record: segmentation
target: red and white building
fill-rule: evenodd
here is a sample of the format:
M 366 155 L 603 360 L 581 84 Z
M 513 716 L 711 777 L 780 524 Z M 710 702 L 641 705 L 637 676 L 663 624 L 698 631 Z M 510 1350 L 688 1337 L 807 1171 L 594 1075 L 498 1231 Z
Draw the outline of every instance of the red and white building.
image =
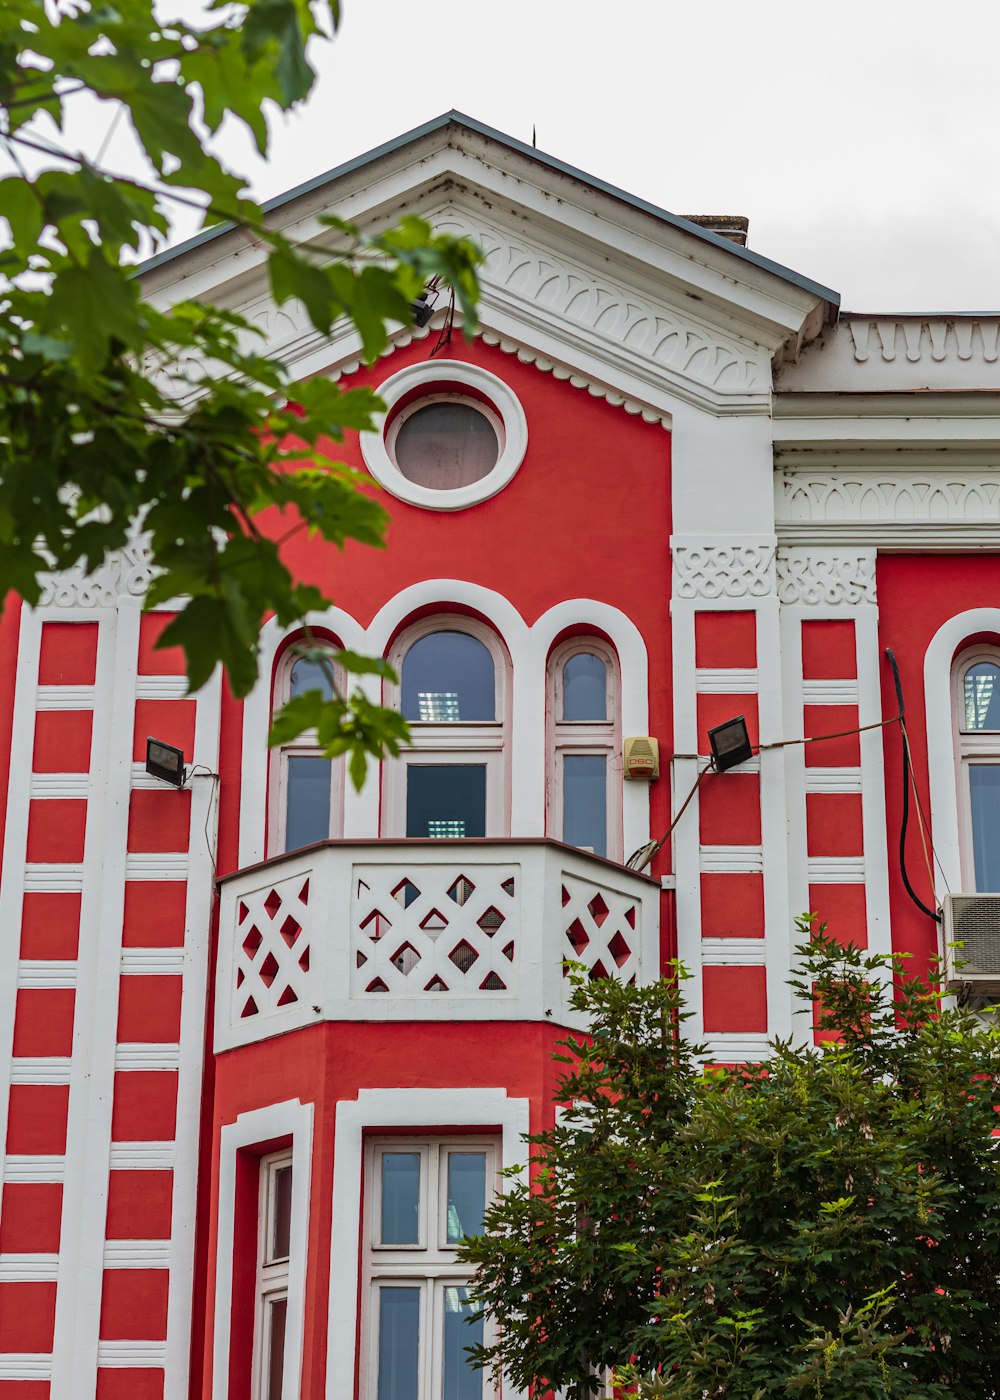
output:
M 763 1056 L 768 1036 L 810 1035 L 788 989 L 796 914 L 814 909 L 845 939 L 913 954 L 918 969 L 940 950 L 941 930 L 904 892 L 899 855 L 904 783 L 899 727 L 869 728 L 898 710 L 885 647 L 896 652 L 906 701 L 916 791 L 936 857 L 925 862 L 913 792 L 906 852 L 910 884 L 933 910 L 949 892 L 1000 891 L 1000 316 L 841 315 L 835 293 L 732 242 L 452 113 L 275 201 L 270 217 L 290 236 L 322 246 L 326 210 L 378 229 L 413 211 L 485 248 L 480 334 L 439 345 L 444 309 L 368 368 L 350 330 L 319 336 L 293 308 L 274 309 L 259 251 L 236 233 L 206 233 L 148 265 L 144 284 L 157 298 L 203 296 L 247 314 L 300 373 L 377 386 L 391 406 L 384 430 L 342 450 L 381 483 L 391 516 L 387 550 L 332 549 L 300 532 L 284 548 L 295 569 L 327 587 L 338 606 L 311 621 L 321 637 L 394 663 L 415 746 L 356 792 L 305 743 L 268 753 L 270 712 L 311 676 L 273 620 L 262 625 L 260 686 L 241 704 L 216 680 L 188 697 L 179 656 L 154 647 L 167 616 L 141 610 L 150 569 L 140 541 L 96 573 L 54 577 L 35 611 L 9 604 L 0 623 L 0 768 L 7 798 L 0 902 L 0 1138 L 0 1400 L 292 1400 L 482 1400 L 481 1380 L 464 1370 L 463 1282 L 453 1244 L 474 1225 L 502 1167 L 523 1159 L 522 1134 L 551 1122 L 555 1042 L 571 1027 L 562 962 L 568 954 L 602 975 L 650 980 L 677 954 L 691 971 L 692 1032 L 725 1061 Z M 737 770 L 707 778 L 649 871 L 626 870 L 625 857 L 664 830 L 706 761 L 708 728 L 741 713 L 762 745 L 863 729 L 821 742 L 767 748 Z M 182 791 L 145 774 L 147 735 L 181 746 L 194 773 Z M 625 742 L 658 741 L 659 777 L 625 780 Z

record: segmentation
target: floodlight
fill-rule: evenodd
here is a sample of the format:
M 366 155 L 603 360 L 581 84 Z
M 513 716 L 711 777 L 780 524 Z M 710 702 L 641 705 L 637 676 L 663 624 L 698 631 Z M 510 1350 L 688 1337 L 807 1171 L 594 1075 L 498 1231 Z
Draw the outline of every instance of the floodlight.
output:
M 707 731 L 712 753 L 714 770 L 721 773 L 747 761 L 754 756 L 748 733 L 745 717 L 741 715 Z
M 184 786 L 186 775 L 183 750 L 177 747 L 147 736 L 146 759 L 145 767 L 147 774 L 179 788 Z

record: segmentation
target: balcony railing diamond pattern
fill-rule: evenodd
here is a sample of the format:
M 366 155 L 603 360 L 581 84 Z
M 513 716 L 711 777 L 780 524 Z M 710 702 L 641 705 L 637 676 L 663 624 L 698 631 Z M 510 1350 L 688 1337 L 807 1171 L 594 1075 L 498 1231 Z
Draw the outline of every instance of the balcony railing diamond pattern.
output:
M 411 997 L 425 993 L 502 994 L 516 992 L 520 870 L 517 866 L 469 864 L 458 869 L 452 864 L 354 866 L 352 922 L 352 997 L 376 994 Z
M 310 967 L 310 937 L 306 928 L 309 894 L 309 876 L 279 880 L 244 895 L 238 901 L 235 946 L 234 1020 L 245 1020 L 274 1013 L 308 998 L 307 985 Z
M 642 909 L 638 901 L 610 888 L 599 888 L 591 882 L 564 872 L 562 878 L 562 908 L 566 938 L 565 958 L 584 964 L 592 978 L 614 977 L 628 983 L 634 982 L 638 975 Z

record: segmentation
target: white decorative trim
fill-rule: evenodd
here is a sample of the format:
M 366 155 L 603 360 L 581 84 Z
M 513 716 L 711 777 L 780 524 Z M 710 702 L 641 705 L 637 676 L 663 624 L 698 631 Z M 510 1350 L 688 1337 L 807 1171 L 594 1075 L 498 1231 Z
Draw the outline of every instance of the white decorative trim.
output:
M 50 799 L 63 798 L 86 799 L 91 789 L 91 779 L 87 772 L 81 773 L 32 773 L 29 788 L 29 796 L 33 799 Z
M 671 419 L 669 414 L 655 409 L 608 386 L 591 375 L 586 376 L 576 372 L 567 364 L 544 356 L 522 342 L 499 334 L 484 327 L 479 334 L 484 343 L 496 347 L 506 354 L 516 357 L 521 363 L 530 364 L 543 373 L 551 373 L 556 380 L 569 383 L 574 389 L 585 391 L 592 397 L 604 400 L 614 407 L 620 407 L 631 416 L 640 416 L 647 423 L 659 423 L 669 429 Z
M 52 1358 L 50 1354 L 38 1353 L 0 1353 L 0 1381 L 46 1381 L 50 1379 Z
M 76 986 L 78 963 L 74 960 L 20 960 L 17 966 L 17 984 L 19 988 L 31 989 L 50 988 L 71 988 Z
M 174 881 L 187 879 L 189 856 L 189 852 L 171 853 L 130 853 L 126 855 L 125 868 L 125 879 L 130 880 L 159 880 Z
M 874 549 L 854 550 L 829 550 L 781 547 L 777 553 L 777 593 L 782 604 L 805 606 L 854 606 L 876 603 L 876 553 Z
M 766 542 L 742 543 L 738 540 L 709 542 L 702 544 L 682 543 L 674 536 L 672 547 L 674 571 L 674 597 L 682 599 L 696 599 L 716 602 L 720 600 L 757 599 L 772 595 L 775 590 L 775 544 Z
M 722 1063 L 737 1064 L 745 1062 L 759 1062 L 770 1058 L 771 1051 L 769 1039 L 766 1034 L 722 1033 L 714 1033 L 705 1037 L 705 1043 L 709 1053 L 707 1058 L 711 1061 Z
M 739 694 L 756 692 L 758 688 L 758 672 L 756 668 L 698 668 L 695 675 L 698 694 Z
M 145 1369 L 166 1367 L 166 1341 L 154 1340 L 100 1340 L 97 1349 L 97 1366 L 105 1368 L 128 1368 Z
M 23 886 L 24 892 L 80 892 L 83 888 L 83 864 L 32 863 L 24 867 Z
M 232 1317 L 237 1155 L 243 1149 L 281 1138 L 290 1138 L 293 1164 L 287 1307 L 282 1393 L 290 1397 L 300 1395 L 304 1339 L 304 1321 L 312 1180 L 313 1104 L 289 1100 L 239 1115 L 234 1123 L 222 1125 L 219 1166 L 218 1225 L 216 1254 L 212 1368 L 214 1397 L 229 1395 L 229 1364 Z M 335 1233 L 337 1247 L 353 1257 L 358 1233 L 340 1236 Z M 339 1369 L 339 1363 L 328 1365 L 328 1371 Z M 348 1271 L 340 1269 L 333 1277 Z M 331 1351 L 331 1361 L 338 1355 Z
M 411 1128 L 428 1131 L 440 1126 L 499 1128 L 501 1135 L 501 1163 L 503 1168 L 528 1164 L 524 1137 L 529 1131 L 529 1100 L 509 1097 L 503 1088 L 360 1089 L 357 1100 L 337 1103 L 334 1140 L 334 1180 L 332 1224 L 330 1235 L 330 1296 L 328 1322 L 326 1400 L 355 1400 L 355 1370 L 358 1317 L 358 1254 L 351 1242 L 360 1239 L 364 1132 L 379 1129 Z M 504 1395 L 511 1400 L 524 1400 L 524 1393 L 504 1386 Z M 225 1395 L 216 1378 L 214 1394 Z
M 718 846 L 700 845 L 700 868 L 703 873 L 762 873 L 764 869 L 762 846 Z
M 860 767 L 832 767 L 828 768 L 806 767 L 804 779 L 806 793 L 862 793 L 862 771 Z
M 130 1239 L 110 1239 L 105 1242 L 104 1251 L 104 1268 L 109 1269 L 164 1269 L 170 1266 L 171 1244 L 170 1239 L 152 1239 L 140 1240 Z
M 935 873 L 937 902 L 942 904 L 945 893 L 962 891 L 964 882 L 961 852 L 958 800 L 956 736 L 952 705 L 952 668 L 956 655 L 969 638 L 981 634 L 1000 636 L 1000 608 L 983 607 L 964 611 L 948 619 L 937 631 L 928 646 L 924 661 L 924 681 L 930 800 L 930 820 L 937 866 Z
M 807 861 L 807 874 L 809 884 L 842 884 L 864 883 L 865 877 L 865 861 L 863 856 L 852 857 L 837 856 L 835 857 L 809 857 Z
M 174 1071 L 178 1069 L 180 1057 L 180 1044 L 154 1043 L 118 1043 L 115 1053 L 115 1071 Z
M 8 1183 L 16 1183 L 59 1184 L 65 1179 L 65 1155 L 31 1155 L 15 1154 L 6 1156 L 3 1163 L 3 1180 Z
M 830 679 L 806 680 L 802 681 L 803 701 L 804 705 L 858 705 L 858 680 L 853 679 Z
M 161 1141 L 111 1141 L 109 1155 L 109 1165 L 112 1170 L 164 1170 L 173 1168 L 175 1159 L 175 1142 L 171 1140 Z
M 149 699 L 168 700 L 194 698 L 189 692 L 186 676 L 176 674 L 140 675 L 136 679 L 136 699 Z
M 886 546 L 905 534 L 906 542 L 919 540 L 923 534 L 940 534 L 941 541 L 956 540 L 956 526 L 994 534 L 1000 521 L 1000 471 L 986 472 L 972 468 L 944 470 L 843 468 L 836 472 L 787 466 L 775 476 L 777 529 L 783 537 L 804 533 L 817 540 L 829 533 L 845 540 L 845 549 L 831 551 L 834 558 L 850 558 L 854 553 L 847 545 L 863 541 Z M 868 572 L 859 565 L 858 588 Z
M 417 484 L 405 477 L 391 457 L 386 441 L 386 425 L 360 435 L 360 448 L 366 464 L 377 481 L 394 496 L 410 503 L 434 510 L 458 510 L 491 498 L 508 484 L 523 461 L 528 439 L 527 421 L 521 404 L 510 388 L 495 375 L 473 363 L 449 360 L 428 360 L 402 368 L 375 390 L 387 406 L 387 422 L 391 428 L 392 409 L 401 399 L 421 389 L 431 396 L 437 386 L 446 384 L 468 388 L 485 399 L 501 422 L 502 430 L 497 461 L 489 473 L 478 482 L 447 490 L 438 490 Z
M 114 608 L 122 597 L 140 598 L 145 595 L 154 572 L 147 539 L 135 537 L 128 545 L 109 554 L 101 566 L 89 573 L 81 563 L 61 573 L 47 575 L 43 583 L 38 608 Z
M 873 353 L 887 363 L 895 362 L 899 351 L 911 365 L 928 359 L 936 363 L 979 360 L 991 365 L 997 362 L 1000 321 L 997 317 L 955 318 L 940 316 L 931 318 L 907 317 L 872 318 L 846 317 L 842 325 L 852 341 L 854 358 L 859 363 L 867 362 Z
M 185 949 L 181 947 L 174 948 L 168 947 L 138 948 L 128 947 L 122 950 L 120 957 L 120 970 L 122 975 L 146 975 L 179 976 L 185 971 Z
M 715 937 L 703 937 L 701 961 L 703 966 L 718 965 L 750 965 L 766 963 L 766 939 Z
M 55 1282 L 58 1275 L 58 1254 L 52 1253 L 5 1253 L 0 1255 L 0 1282 Z
M 11 1084 L 25 1084 L 47 1085 L 68 1084 L 70 1080 L 71 1057 L 14 1057 L 11 1061 L 11 1069 L 10 1080 Z
M 94 705 L 95 685 L 38 685 L 36 708 L 40 710 L 92 710 Z

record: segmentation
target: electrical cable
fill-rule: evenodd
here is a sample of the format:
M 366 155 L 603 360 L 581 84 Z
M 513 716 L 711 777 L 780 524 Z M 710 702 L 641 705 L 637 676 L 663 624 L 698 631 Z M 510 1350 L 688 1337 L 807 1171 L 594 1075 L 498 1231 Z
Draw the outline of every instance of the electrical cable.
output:
M 909 818 L 910 784 L 912 773 L 905 723 L 905 705 L 899 669 L 892 649 L 887 647 L 885 653 L 892 670 L 899 711 L 903 767 L 902 812 L 900 828 L 899 861 L 904 888 L 912 901 L 924 914 L 938 924 L 942 922 L 941 914 L 929 908 L 916 893 L 910 881 L 906 866 L 906 840 Z M 931 884 L 933 890 L 933 878 Z

